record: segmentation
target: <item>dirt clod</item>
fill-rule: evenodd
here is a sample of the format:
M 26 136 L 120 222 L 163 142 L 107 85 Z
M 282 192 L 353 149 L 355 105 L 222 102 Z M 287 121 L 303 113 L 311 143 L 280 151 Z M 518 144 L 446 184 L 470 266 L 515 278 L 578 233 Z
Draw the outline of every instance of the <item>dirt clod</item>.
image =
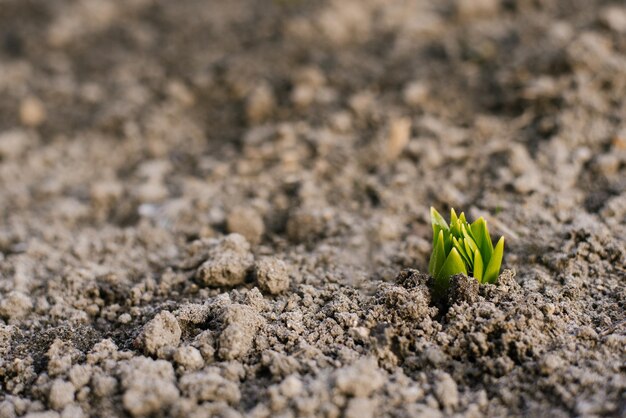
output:
M 468 277 L 464 275 L 457 275 L 450 278 L 450 286 L 448 290 L 448 302 L 449 306 L 460 303 L 465 303 L 472 304 L 477 300 L 479 291 L 479 284 L 477 280 L 471 277 Z
M 366 417 L 609 417 L 624 416 L 626 313 L 626 10 L 622 1 L 523 0 L 326 0 L 322 1 L 0 0 L 0 417 Z M 504 269 L 495 284 L 480 284 L 470 277 L 452 277 L 449 291 L 434 291 L 427 270 L 432 240 L 428 208 L 464 210 L 470 220 L 485 216 L 494 238 L 505 235 Z
M 261 290 L 270 294 L 275 295 L 280 293 L 288 289 L 290 282 L 288 269 L 286 264 L 281 260 L 265 257 L 256 261 L 254 273 L 256 280 Z
M 260 242 L 265 229 L 263 220 L 256 210 L 246 207 L 240 207 L 232 210 L 227 218 L 227 228 L 230 233 L 236 233 L 242 235 L 250 243 L 255 244 Z
M 210 286 L 234 286 L 244 282 L 254 259 L 248 242 L 241 234 L 230 234 L 215 245 L 209 255 L 209 259 L 200 266 L 197 272 L 198 279 L 204 284 Z
M 171 350 L 176 348 L 180 342 L 181 334 L 181 329 L 175 316 L 167 311 L 162 311 L 155 316 L 152 320 L 145 325 L 140 336 L 136 342 L 144 349 L 146 353 L 153 355 L 163 355 L 164 350 Z

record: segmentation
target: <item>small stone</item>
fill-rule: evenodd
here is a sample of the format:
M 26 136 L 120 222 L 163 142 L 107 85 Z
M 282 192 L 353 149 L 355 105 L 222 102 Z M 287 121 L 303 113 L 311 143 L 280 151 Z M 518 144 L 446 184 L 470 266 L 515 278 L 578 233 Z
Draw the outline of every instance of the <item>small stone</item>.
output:
M 178 80 L 174 80 L 167 84 L 167 91 L 170 96 L 176 101 L 184 107 L 191 107 L 195 102 L 195 98 L 191 90 L 182 82 Z
M 230 233 L 237 233 L 245 237 L 247 241 L 253 244 L 260 242 L 265 229 L 264 223 L 262 218 L 257 211 L 249 207 L 237 207 L 231 211 L 227 218 L 227 228 Z
M 215 351 L 215 337 L 213 332 L 209 330 L 206 330 L 197 335 L 194 341 L 194 345 L 198 348 L 204 360 L 210 362 L 214 359 Z
M 479 284 L 477 279 L 460 274 L 450 278 L 450 286 L 448 290 L 448 305 L 450 306 L 463 303 L 472 304 L 476 302 L 478 298 Z
M 124 187 L 120 182 L 109 180 L 104 180 L 93 183 L 90 192 L 92 202 L 97 206 L 104 206 L 106 207 L 114 203 L 123 195 Z
M 157 355 L 161 349 L 168 347 L 177 347 L 180 341 L 182 332 L 177 320 L 173 314 L 167 311 L 162 311 L 155 316 L 152 320 L 145 325 L 140 336 L 138 338 L 137 343 L 144 348 L 145 352 L 152 355 Z
M 5 159 L 15 159 L 23 155 L 31 144 L 32 139 L 25 130 L 16 130 L 3 131 L 0 134 L 0 160 Z
M 301 108 L 305 108 L 309 106 L 314 100 L 316 91 L 314 87 L 307 85 L 300 84 L 295 86 L 292 91 L 290 96 L 291 100 L 296 107 Z
M 91 378 L 92 374 L 92 370 L 91 366 L 87 365 L 75 365 L 70 369 L 69 376 L 70 380 L 74 386 L 77 390 L 83 387 L 88 384 Z
M 497 13 L 499 8 L 499 0 L 457 0 L 456 5 L 457 13 L 460 18 L 469 19 L 479 17 L 491 16 Z
M 614 176 L 619 170 L 620 164 L 620 159 L 617 155 L 608 153 L 597 156 L 595 161 L 595 165 L 600 173 L 606 177 Z
M 303 389 L 303 385 L 301 379 L 296 375 L 291 375 L 286 378 L 283 381 L 279 386 L 279 389 L 282 395 L 288 398 L 295 398 L 301 393 Z
M 0 402 L 0 418 L 13 418 L 17 417 L 16 411 L 14 406 L 12 402 L 8 400 L 3 400 L 5 401 Z
M 612 30 L 618 33 L 622 34 L 626 34 L 626 7 L 616 5 L 612 5 L 603 9 L 600 13 L 600 19 L 603 24 Z
M 20 104 L 20 119 L 22 124 L 28 127 L 36 127 L 40 125 L 45 121 L 46 117 L 46 111 L 44 105 L 38 98 L 30 96 L 32 97 L 25 97 Z
M 180 366 L 186 369 L 191 371 L 201 369 L 204 365 L 204 360 L 199 350 L 191 346 L 184 346 L 177 349 L 174 355 L 174 361 Z
M 217 246 L 210 251 L 209 259 L 200 266 L 197 272 L 196 277 L 204 284 L 210 286 L 235 286 L 241 284 L 245 281 L 249 270 L 252 266 L 254 261 L 254 257 L 250 251 L 250 246 L 245 238 L 239 234 L 230 234 L 219 242 Z
M 23 418 L 60 418 L 60 414 L 54 411 L 40 411 L 38 412 L 30 412 L 23 416 Z
M 121 366 L 122 384 L 125 391 L 122 398 L 123 406 L 134 417 L 154 415 L 158 412 L 166 417 L 168 407 L 178 400 L 179 392 L 175 383 L 175 373 L 171 363 L 163 360 L 154 360 L 144 357 L 135 357 Z
M 85 415 L 82 409 L 79 405 L 75 405 L 71 404 L 71 405 L 66 406 L 61 413 L 61 418 L 81 418 L 85 417 Z
M 19 291 L 12 291 L 0 301 L 0 317 L 7 319 L 16 319 L 25 317 L 33 308 L 33 303 L 30 297 Z
M 346 418 L 369 418 L 373 417 L 376 407 L 376 403 L 374 400 L 363 398 L 358 397 L 350 399 L 346 408 L 344 416 Z
M 428 89 L 427 85 L 423 82 L 419 81 L 413 81 L 406 85 L 403 91 L 403 97 L 404 101 L 407 105 L 415 107 L 421 105 L 426 101 L 428 94 Z
M 270 257 L 263 257 L 256 262 L 255 267 L 255 277 L 259 286 L 263 291 L 273 295 L 278 294 L 288 289 L 290 284 L 289 272 L 286 264 L 281 260 Z
M 101 398 L 105 398 L 111 396 L 115 391 L 117 387 L 117 380 L 112 376 L 102 374 L 98 374 L 93 377 L 92 382 L 93 393 L 97 396 Z
M 384 378 L 378 366 L 376 359 L 369 357 L 357 361 L 353 365 L 339 369 L 335 373 L 335 385 L 338 391 L 346 395 L 358 397 L 367 397 L 372 393 L 384 385 Z
M 407 117 L 401 117 L 390 120 L 385 142 L 385 161 L 393 161 L 399 157 L 409 141 L 411 125 L 411 120 Z
M 118 322 L 122 324 L 127 324 L 131 322 L 132 320 L 132 318 L 130 314 L 128 313 L 122 313 L 118 318 Z
M 352 117 L 350 113 L 346 111 L 341 111 L 334 113 L 331 117 L 331 124 L 334 129 L 339 132 L 345 133 L 350 131 L 352 127 Z
M 241 396 L 238 385 L 225 379 L 216 373 L 206 372 L 198 372 L 184 375 L 180 380 L 180 388 L 185 395 L 199 401 L 225 401 L 231 404 L 235 404 L 239 402 Z
M 67 405 L 73 402 L 74 400 L 75 389 L 73 383 L 60 379 L 56 379 L 53 383 L 50 390 L 49 399 L 50 404 L 53 409 L 57 410 L 61 410 Z
M 225 309 L 221 316 L 221 320 L 226 326 L 219 336 L 219 356 L 225 360 L 233 360 L 244 357 L 252 348 L 253 342 L 259 327 L 264 322 L 262 317 L 252 308 L 246 305 L 232 304 Z
M 140 202 L 145 203 L 158 202 L 163 200 L 169 196 L 169 192 L 165 184 L 163 184 L 160 180 L 156 180 L 150 179 L 145 183 L 138 186 L 133 190 L 134 194 Z
M 249 122 L 253 124 L 260 122 L 267 118 L 273 111 L 276 105 L 276 99 L 271 87 L 268 83 L 264 82 L 256 86 L 247 97 L 246 104 L 246 115 Z
M 596 340 L 598 339 L 598 335 L 594 329 L 592 327 L 588 326 L 584 326 L 579 328 L 577 334 L 578 338 L 584 339 L 587 340 Z
M 101 363 L 109 359 L 116 359 L 118 354 L 118 348 L 115 344 L 111 339 L 104 339 L 94 345 L 92 349 L 87 356 L 87 363 L 91 365 Z
M 459 400 L 459 396 L 456 383 L 449 374 L 442 372 L 438 372 L 435 384 L 434 391 L 436 397 L 445 410 L 449 411 L 455 408 L 458 404 Z
M 312 242 L 325 235 L 327 224 L 326 214 L 321 210 L 310 208 L 299 208 L 290 215 L 286 226 L 288 239 L 298 243 Z
M 543 356 L 538 363 L 540 373 L 547 376 L 553 374 L 557 370 L 562 367 L 564 363 L 562 359 L 558 356 L 552 353 L 548 353 Z
M 305 85 L 317 88 L 321 87 L 326 84 L 326 78 L 323 72 L 318 68 L 313 66 L 309 66 L 299 69 L 296 73 L 294 79 L 294 83 L 300 85 Z
M 50 376 L 55 376 L 63 374 L 70 370 L 72 366 L 72 357 L 77 357 L 78 352 L 66 343 L 59 339 L 56 339 L 50 347 L 47 353 L 48 361 L 48 372 Z

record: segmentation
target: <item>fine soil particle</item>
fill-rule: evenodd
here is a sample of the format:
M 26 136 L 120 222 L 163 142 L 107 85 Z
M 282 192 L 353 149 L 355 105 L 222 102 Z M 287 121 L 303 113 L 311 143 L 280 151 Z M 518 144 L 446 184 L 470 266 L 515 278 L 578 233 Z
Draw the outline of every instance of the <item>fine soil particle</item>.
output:
M 149 417 L 272 416 L 373 417 L 623 416 L 626 412 L 626 100 L 626 7 L 619 1 L 420 0 L 389 2 L 374 0 L 175 2 L 163 0 L 71 0 L 39 1 L 3 0 L 0 7 L 0 418 L 116 416 Z M 472 220 L 484 215 L 495 237 L 506 236 L 505 268 L 495 284 L 480 285 L 470 277 L 454 276 L 446 294 L 433 294 L 427 270 L 431 236 L 428 207 L 463 209 Z

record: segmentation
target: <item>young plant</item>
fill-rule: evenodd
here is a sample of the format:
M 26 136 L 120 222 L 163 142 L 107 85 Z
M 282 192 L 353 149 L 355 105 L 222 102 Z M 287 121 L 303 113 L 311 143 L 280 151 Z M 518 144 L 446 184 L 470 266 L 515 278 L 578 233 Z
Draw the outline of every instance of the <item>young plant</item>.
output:
M 494 283 L 499 276 L 504 248 L 504 237 L 501 237 L 494 248 L 485 219 L 481 217 L 470 225 L 462 212 L 459 217 L 451 208 L 450 226 L 445 220 L 432 206 L 430 210 L 433 232 L 433 248 L 429 264 L 429 274 L 435 278 L 435 288 L 441 291 L 447 289 L 450 277 L 457 274 L 471 275 L 480 283 Z

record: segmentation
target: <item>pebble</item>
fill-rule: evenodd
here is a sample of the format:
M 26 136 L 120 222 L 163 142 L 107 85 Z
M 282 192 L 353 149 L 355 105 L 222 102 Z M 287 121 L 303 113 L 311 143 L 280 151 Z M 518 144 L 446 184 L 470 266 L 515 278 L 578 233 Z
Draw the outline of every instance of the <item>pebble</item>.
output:
M 0 133 L 0 160 L 7 159 L 15 159 L 23 155 L 31 143 L 31 139 L 26 131 L 16 129 L 5 131 Z
M 254 257 L 250 251 L 250 246 L 246 238 L 239 234 L 234 233 L 229 235 L 221 240 L 210 252 L 208 260 L 203 263 L 198 269 L 196 276 L 204 285 L 217 287 L 222 286 L 235 286 L 241 284 L 245 281 L 249 270 L 252 266 L 254 261 Z
M 61 418 L 81 418 L 85 416 L 84 412 L 80 406 L 72 404 L 66 406 L 63 410 L 61 414 Z
M 124 393 L 122 399 L 124 408 L 134 417 L 147 416 L 158 412 L 164 415 L 167 408 L 179 398 L 179 392 L 175 382 L 175 373 L 171 363 L 163 360 L 155 360 L 145 357 L 136 357 L 121 366 L 122 382 Z
M 606 26 L 612 30 L 621 34 L 626 34 L 626 7 L 616 5 L 612 5 L 603 9 L 600 13 L 600 21 Z
M 456 0 L 456 8 L 458 16 L 463 19 L 468 19 L 493 15 L 497 13 L 499 8 L 499 0 Z
M 20 120 L 23 125 L 27 127 L 37 127 L 41 125 L 46 119 L 46 110 L 42 102 L 38 98 L 30 96 L 23 99 L 20 104 L 19 115 L 20 113 Z
M 239 402 L 241 396 L 238 385 L 224 378 L 217 373 L 209 372 L 197 372 L 184 375 L 180 380 L 180 388 L 185 395 L 190 397 L 199 401 L 225 401 L 231 404 L 235 404 Z
M 181 335 L 181 329 L 175 316 L 171 313 L 167 311 L 162 311 L 155 316 L 152 320 L 145 325 L 137 341 L 138 344 L 143 348 L 146 353 L 153 355 L 158 355 L 162 349 L 170 347 L 177 347 L 180 341 Z
M 540 372 L 544 375 L 549 375 L 553 373 L 558 369 L 563 366 L 564 362 L 560 357 L 552 353 L 548 353 L 543 356 L 540 360 L 538 365 Z
M 24 318 L 33 308 L 33 303 L 30 297 L 19 291 L 12 291 L 0 301 L 0 317 L 8 319 Z
M 358 397 L 367 397 L 382 386 L 384 382 L 384 378 L 378 366 L 377 362 L 374 358 L 368 357 L 357 361 L 353 365 L 339 369 L 335 373 L 335 385 L 338 391 L 346 395 Z
M 376 406 L 376 402 L 371 399 L 357 397 L 350 399 L 346 408 L 344 416 L 346 418 L 370 418 L 374 416 Z
M 264 222 L 261 216 L 255 209 L 248 207 L 237 207 L 232 210 L 227 217 L 227 230 L 231 233 L 237 233 L 246 238 L 246 240 L 252 244 L 256 244 L 260 242 L 265 230 Z
M 74 385 L 70 382 L 60 379 L 56 379 L 53 383 L 51 387 L 49 396 L 49 400 L 51 407 L 57 410 L 61 410 L 67 405 L 74 401 L 75 390 Z
M 222 322 L 226 325 L 219 337 L 218 342 L 219 349 L 218 351 L 219 357 L 225 360 L 233 360 L 244 357 L 252 348 L 257 331 L 264 321 L 262 317 L 252 308 L 248 306 L 239 304 L 233 304 L 226 307 L 221 316 Z
M 398 117 L 390 120 L 387 134 L 385 140 L 385 160 L 390 162 L 395 160 L 399 157 L 409 141 L 411 126 L 411 120 L 407 117 Z
M 444 409 L 448 411 L 452 410 L 458 405 L 459 399 L 458 389 L 456 383 L 448 373 L 440 372 L 437 375 L 437 379 L 435 383 L 434 392 L 437 399 Z
M 91 366 L 87 365 L 74 365 L 69 372 L 69 376 L 70 380 L 74 386 L 77 390 L 85 386 L 89 383 L 92 375 L 92 370 Z
M 131 322 L 132 318 L 130 314 L 128 313 L 123 313 L 117 319 L 119 323 L 123 324 L 127 324 Z
M 204 365 L 204 360 L 200 352 L 197 348 L 190 346 L 186 346 L 182 347 L 179 347 L 174 354 L 174 361 L 180 366 L 187 370 L 192 370 L 190 371 L 201 369 Z
M 246 116 L 250 124 L 254 124 L 265 120 L 273 111 L 276 105 L 276 99 L 273 91 L 271 87 L 268 83 L 264 82 L 258 85 L 251 91 L 246 100 Z
M 255 278 L 261 290 L 270 294 L 275 295 L 280 293 L 288 289 L 290 284 L 290 279 L 287 265 L 281 260 L 270 257 L 263 257 L 256 262 L 255 267 Z
M 423 104 L 426 100 L 428 96 L 428 88 L 425 82 L 418 81 L 412 81 L 405 86 L 403 92 L 403 99 L 406 104 L 410 106 L 416 107 Z

